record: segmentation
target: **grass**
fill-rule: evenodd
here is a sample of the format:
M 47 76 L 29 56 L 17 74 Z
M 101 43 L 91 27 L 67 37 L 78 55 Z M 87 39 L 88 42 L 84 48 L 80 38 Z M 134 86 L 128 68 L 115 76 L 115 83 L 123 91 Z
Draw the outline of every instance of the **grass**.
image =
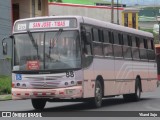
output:
M 7 95 L 0 95 L 0 101 L 9 100 L 13 99 L 12 98 L 11 94 Z
M 7 76 L 1 75 L 0 78 L 0 95 L 9 94 L 11 93 L 11 76 Z
M 111 2 L 107 2 L 102 0 L 61 0 L 64 2 L 62 3 L 67 3 L 78 4 L 91 5 L 95 5 L 95 3 L 109 3 Z M 53 1 L 55 0 L 51 0 Z

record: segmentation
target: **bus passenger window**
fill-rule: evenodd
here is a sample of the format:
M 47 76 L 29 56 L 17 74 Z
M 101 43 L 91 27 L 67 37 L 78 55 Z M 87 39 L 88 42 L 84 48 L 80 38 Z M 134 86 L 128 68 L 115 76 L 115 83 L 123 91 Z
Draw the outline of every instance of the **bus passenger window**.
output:
M 136 38 L 132 36 L 132 47 L 137 47 Z
M 109 43 L 109 35 L 108 31 L 104 30 L 103 33 L 103 38 L 105 43 Z
M 151 47 L 153 51 L 154 49 L 154 44 L 152 39 L 151 41 Z
M 144 42 L 142 38 L 140 38 L 139 41 L 140 48 L 144 48 Z
M 119 40 L 119 44 L 122 45 L 123 45 L 124 41 L 123 43 L 123 36 L 120 32 L 118 35 Z
M 148 47 L 147 40 L 145 39 L 143 39 L 144 43 L 144 48 L 148 49 Z
M 128 46 L 128 38 L 126 34 L 123 34 L 123 44 L 126 46 Z
M 114 31 L 113 35 L 114 33 L 114 44 L 119 44 L 119 39 L 117 31 Z
M 127 38 L 128 36 L 128 46 L 132 46 L 132 36 L 128 35 Z
M 114 41 L 114 37 L 112 33 L 112 32 L 109 31 L 108 33 L 109 35 L 109 43 L 113 43 Z
M 94 28 L 92 30 L 93 37 L 93 41 L 95 41 L 99 42 L 100 41 L 99 38 L 99 33 L 98 29 Z
M 138 47 L 139 49 L 140 45 L 140 41 L 138 37 L 136 37 L 136 47 Z

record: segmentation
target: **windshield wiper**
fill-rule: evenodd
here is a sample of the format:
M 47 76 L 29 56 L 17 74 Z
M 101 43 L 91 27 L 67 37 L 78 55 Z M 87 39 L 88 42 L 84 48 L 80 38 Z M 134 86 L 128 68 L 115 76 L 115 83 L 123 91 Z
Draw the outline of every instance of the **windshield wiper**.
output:
M 30 31 L 27 31 L 28 34 L 32 43 L 34 48 L 36 49 L 37 53 L 37 58 L 38 56 L 38 46 L 33 37 Z
M 51 44 L 52 43 L 58 40 L 63 31 L 63 29 L 59 29 L 59 30 L 55 35 L 52 40 L 51 42 L 50 40 L 49 53 L 49 58 L 51 53 L 51 47 L 52 49 Z

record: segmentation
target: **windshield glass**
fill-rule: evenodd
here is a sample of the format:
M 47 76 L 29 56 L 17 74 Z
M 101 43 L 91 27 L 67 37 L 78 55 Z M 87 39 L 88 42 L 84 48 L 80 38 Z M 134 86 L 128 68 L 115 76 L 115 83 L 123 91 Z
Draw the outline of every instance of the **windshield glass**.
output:
M 22 34 L 18 34 L 14 35 L 15 39 L 15 44 L 14 61 L 14 65 L 13 70 L 15 71 L 38 70 L 46 70 L 69 69 L 80 68 L 81 64 L 80 53 L 79 40 L 79 36 L 78 31 L 56 31 L 52 32 L 48 32 L 30 33 L 30 32 Z

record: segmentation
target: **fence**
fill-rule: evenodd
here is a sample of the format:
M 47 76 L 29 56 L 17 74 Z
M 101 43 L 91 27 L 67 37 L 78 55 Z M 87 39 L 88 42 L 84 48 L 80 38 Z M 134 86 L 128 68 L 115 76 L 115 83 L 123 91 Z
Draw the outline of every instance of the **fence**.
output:
M 0 59 L 0 75 L 8 75 L 6 76 L 11 75 L 11 60 L 9 59 Z

